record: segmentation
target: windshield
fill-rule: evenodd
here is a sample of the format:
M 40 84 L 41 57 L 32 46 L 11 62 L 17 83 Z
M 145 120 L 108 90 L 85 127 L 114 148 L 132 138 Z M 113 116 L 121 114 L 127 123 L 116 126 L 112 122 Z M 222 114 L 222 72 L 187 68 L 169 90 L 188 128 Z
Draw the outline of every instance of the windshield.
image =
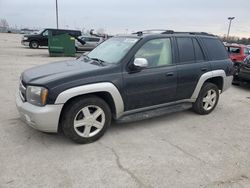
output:
M 132 47 L 139 39 L 137 38 L 116 37 L 109 39 L 102 43 L 89 53 L 88 56 L 90 58 L 94 58 L 99 59 L 105 62 L 110 63 L 116 64 L 117 63 L 121 60 Z
M 43 29 L 39 30 L 38 32 L 35 33 L 40 34 L 44 31 L 44 30 L 45 29 Z

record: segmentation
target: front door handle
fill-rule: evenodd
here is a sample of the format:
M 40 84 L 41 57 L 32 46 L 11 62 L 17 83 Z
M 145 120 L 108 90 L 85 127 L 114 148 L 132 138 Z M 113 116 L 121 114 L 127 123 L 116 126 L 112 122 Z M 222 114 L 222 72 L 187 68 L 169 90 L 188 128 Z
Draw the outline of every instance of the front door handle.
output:
M 169 77 L 174 75 L 174 73 L 172 72 L 170 72 L 165 74 L 167 75 L 165 76 Z
M 204 68 L 201 68 L 202 73 L 203 72 L 206 72 L 208 70 L 205 66 Z

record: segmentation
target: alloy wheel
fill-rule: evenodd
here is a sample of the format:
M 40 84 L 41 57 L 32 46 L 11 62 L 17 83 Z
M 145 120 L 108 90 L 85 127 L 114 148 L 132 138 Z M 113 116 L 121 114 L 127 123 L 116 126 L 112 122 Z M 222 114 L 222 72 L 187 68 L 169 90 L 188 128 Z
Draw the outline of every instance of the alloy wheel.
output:
M 92 137 L 96 135 L 101 131 L 104 126 L 105 122 L 105 114 L 103 110 L 99 107 L 95 105 L 89 105 L 80 110 L 76 115 L 74 119 L 74 129 L 79 136 L 86 138 Z
M 216 104 L 217 96 L 216 91 L 212 89 L 208 90 L 204 97 L 202 101 L 203 101 L 203 106 L 204 110 L 208 111 L 212 109 L 215 105 Z

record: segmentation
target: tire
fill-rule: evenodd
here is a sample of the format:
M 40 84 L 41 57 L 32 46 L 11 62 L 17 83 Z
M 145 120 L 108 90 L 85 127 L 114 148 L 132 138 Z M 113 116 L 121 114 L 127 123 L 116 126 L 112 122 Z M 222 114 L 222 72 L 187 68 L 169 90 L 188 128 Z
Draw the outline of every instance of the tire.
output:
M 31 41 L 29 45 L 30 48 L 35 49 L 39 48 L 39 45 L 37 41 Z
M 205 115 L 211 113 L 217 105 L 219 98 L 219 90 L 217 86 L 215 84 L 211 83 L 207 82 L 209 83 L 204 83 L 204 85 L 202 87 L 198 97 L 193 105 L 193 110 L 197 113 L 201 115 Z
M 102 99 L 98 97 L 94 96 L 87 96 L 85 97 L 76 99 L 69 103 L 66 107 L 63 114 L 62 121 L 62 128 L 63 132 L 66 136 L 72 140 L 77 143 L 84 144 L 93 142 L 97 140 L 104 135 L 107 128 L 111 123 L 111 112 L 109 107 L 107 103 Z

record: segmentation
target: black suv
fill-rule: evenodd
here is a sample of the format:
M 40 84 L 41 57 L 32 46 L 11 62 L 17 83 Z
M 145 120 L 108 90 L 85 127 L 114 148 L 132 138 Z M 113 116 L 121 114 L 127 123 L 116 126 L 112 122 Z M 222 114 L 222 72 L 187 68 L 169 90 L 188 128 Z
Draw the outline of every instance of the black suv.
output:
M 22 73 L 19 92 L 16 98 L 17 107 L 23 119 L 30 125 L 39 130 L 47 132 L 56 132 L 62 129 L 66 136 L 79 143 L 86 143 L 94 141 L 101 137 L 113 120 L 120 121 L 128 121 L 154 117 L 167 113 L 192 107 L 198 114 L 208 114 L 216 107 L 220 94 L 231 86 L 234 70 L 233 65 L 221 41 L 215 36 L 204 33 L 187 33 L 168 31 L 164 31 L 157 34 L 149 32 L 140 32 L 127 36 L 117 36 L 105 41 L 87 55 L 82 56 L 75 60 L 52 63 L 29 69 Z
M 24 35 L 22 39 L 21 44 L 25 46 L 30 46 L 28 47 L 35 49 L 40 47 L 38 46 L 48 46 L 48 37 L 49 31 L 51 31 L 53 36 L 54 35 L 67 34 L 68 34 L 76 38 L 80 36 L 81 36 L 81 31 L 77 30 L 71 30 L 55 29 L 51 29 L 47 28 L 40 31 L 36 34 L 26 35 Z

